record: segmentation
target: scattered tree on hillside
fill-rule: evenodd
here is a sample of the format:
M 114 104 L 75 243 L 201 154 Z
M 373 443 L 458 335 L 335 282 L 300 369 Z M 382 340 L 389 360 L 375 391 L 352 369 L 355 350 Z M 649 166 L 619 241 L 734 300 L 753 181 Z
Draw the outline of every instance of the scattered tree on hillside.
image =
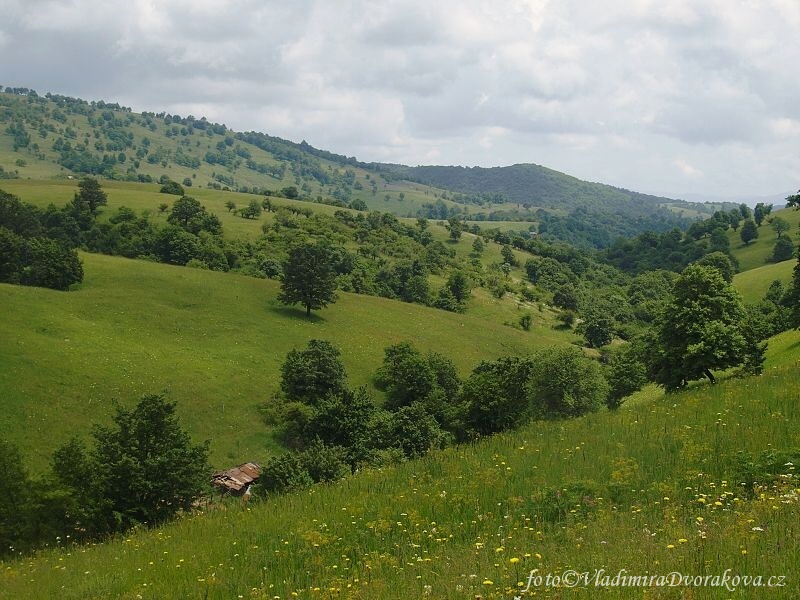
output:
M 771 204 L 767 205 L 763 203 L 757 203 L 754 209 L 753 214 L 756 225 L 760 227 L 765 217 L 771 213 L 772 208 Z
M 800 189 L 797 194 L 791 195 L 786 198 L 786 203 L 787 201 L 786 207 L 793 207 L 798 210 L 800 210 Z
M 256 200 L 252 200 L 248 205 L 240 211 L 240 215 L 244 218 L 251 219 L 258 219 L 262 212 L 262 207 L 260 203 Z
M 340 350 L 327 341 L 311 339 L 304 350 L 293 350 L 289 352 L 281 368 L 281 390 L 289 400 L 302 402 L 312 405 L 318 404 L 324 398 L 329 395 L 339 395 L 346 390 L 346 372 L 340 358 Z
M 183 196 L 185 193 L 183 187 L 178 183 L 174 181 L 170 180 L 163 184 L 159 191 L 162 193 L 175 195 L 179 196 Z
M 449 231 L 450 239 L 455 242 L 461 238 L 462 233 L 464 229 L 464 222 L 458 217 L 449 217 L 448 222 L 447 228 Z
M 181 428 L 176 415 L 176 404 L 165 399 L 163 395 L 144 395 L 133 410 L 117 407 L 112 427 L 96 426 L 93 433 L 94 443 L 92 450 L 87 452 L 81 443 L 74 440 L 59 448 L 53 457 L 53 473 L 56 479 L 70 494 L 74 505 L 67 516 L 75 519 L 73 526 L 97 534 L 123 531 L 137 524 L 157 525 L 166 521 L 182 510 L 188 510 L 206 488 L 210 471 L 207 459 L 209 442 L 193 446 L 187 433 Z
M 75 205 L 81 204 L 86 206 L 91 214 L 95 214 L 100 206 L 107 206 L 107 196 L 97 179 L 90 177 L 85 177 L 78 183 L 79 191 L 75 193 L 74 202 Z
M 750 242 L 755 239 L 758 238 L 759 234 L 756 223 L 751 219 L 747 218 L 749 219 L 745 219 L 744 223 L 740 232 L 740 236 L 745 245 L 749 245 Z
M 789 222 L 785 219 L 779 216 L 775 216 L 770 220 L 770 225 L 775 232 L 778 238 L 781 238 L 783 234 L 790 230 L 791 226 Z
M 780 236 L 776 241 L 771 258 L 771 262 L 779 262 L 790 259 L 794 256 L 795 249 L 794 245 L 790 239 L 785 236 Z
M 742 364 L 747 360 L 748 342 L 744 328 L 745 313 L 740 297 L 717 269 L 696 265 L 689 265 L 674 284 L 671 298 L 650 333 L 645 348 L 648 375 L 652 381 L 664 386 L 669 391 L 677 390 L 688 381 L 706 376 L 712 383 L 716 381 L 711 369 L 724 369 Z
M 306 315 L 310 318 L 312 309 L 320 309 L 336 301 L 337 297 L 335 292 L 337 287 L 336 274 L 330 249 L 320 245 L 305 244 L 294 247 L 290 252 L 288 258 L 283 265 L 283 271 L 281 289 L 278 300 L 284 304 L 291 305 L 299 303 L 306 308 Z

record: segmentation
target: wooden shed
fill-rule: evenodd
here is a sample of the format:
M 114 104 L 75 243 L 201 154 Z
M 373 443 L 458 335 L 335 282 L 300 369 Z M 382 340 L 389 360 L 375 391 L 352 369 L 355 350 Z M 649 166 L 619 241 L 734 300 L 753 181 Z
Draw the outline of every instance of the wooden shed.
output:
M 223 494 L 229 493 L 235 495 L 242 495 L 248 490 L 250 485 L 258 480 L 262 470 L 259 464 L 253 462 L 249 462 L 227 470 L 214 473 L 212 477 L 212 484 L 220 489 Z

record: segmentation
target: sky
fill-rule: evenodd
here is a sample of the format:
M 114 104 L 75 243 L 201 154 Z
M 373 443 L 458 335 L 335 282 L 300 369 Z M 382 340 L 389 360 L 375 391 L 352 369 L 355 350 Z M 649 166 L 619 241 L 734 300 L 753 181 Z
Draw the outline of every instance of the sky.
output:
M 260 131 L 367 161 L 492 167 L 532 162 L 589 180 L 640 191 L 690 199 L 782 197 L 800 187 L 800 0 L 232 0 L 0 0 L 0 84 L 123 104 L 133 109 L 209 118 L 239 131 Z

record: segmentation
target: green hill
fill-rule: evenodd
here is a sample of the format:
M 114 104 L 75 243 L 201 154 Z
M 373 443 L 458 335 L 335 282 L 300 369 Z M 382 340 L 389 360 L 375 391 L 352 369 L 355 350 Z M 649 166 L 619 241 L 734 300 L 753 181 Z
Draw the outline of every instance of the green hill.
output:
M 505 310 L 512 315 L 518 310 L 512 301 L 505 305 L 478 294 L 475 313 L 462 315 L 381 298 L 340 293 L 341 299 L 309 322 L 302 311 L 281 307 L 277 302 L 278 282 L 240 276 L 92 254 L 82 254 L 86 275 L 80 290 L 66 293 L 37 288 L 0 284 L 0 303 L 4 306 L 0 329 L 0 395 L 4 400 L 0 435 L 19 445 L 33 467 L 43 467 L 54 448 L 73 434 L 88 435 L 90 423 L 101 421 L 110 413 L 113 400 L 131 405 L 141 394 L 165 390 L 180 404 L 181 415 L 195 438 L 212 440 L 212 460 L 217 467 L 241 460 L 261 460 L 276 448 L 257 410 L 278 390 L 279 367 L 288 352 L 314 338 L 327 339 L 340 347 L 352 386 L 372 385 L 372 377 L 383 358 L 383 348 L 404 339 L 424 350 L 434 350 L 452 358 L 464 376 L 481 360 L 528 352 L 538 346 L 570 342 L 572 335 L 552 328 L 554 317 L 548 312 L 540 313 L 530 333 L 503 325 L 497 316 Z
M 789 260 L 778 263 L 763 265 L 734 275 L 733 283 L 744 299 L 745 303 L 752 304 L 761 300 L 772 282 L 776 280 L 788 285 L 792 278 L 793 269 L 797 264 L 797 260 Z
M 49 549 L 30 559 L 6 562 L 0 570 L 0 596 L 18 598 L 236 598 L 509 598 L 525 586 L 532 570 L 543 576 L 603 569 L 611 578 L 624 568 L 628 575 L 666 575 L 674 571 L 689 576 L 740 575 L 783 577 L 783 586 L 768 591 L 738 585 L 735 591 L 721 587 L 648 588 L 657 597 L 729 598 L 733 596 L 796 598 L 800 573 L 800 548 L 796 543 L 800 503 L 794 466 L 800 458 L 800 421 L 798 417 L 800 333 L 790 332 L 776 338 L 763 377 L 726 380 L 715 386 L 703 385 L 614 413 L 603 412 L 564 422 L 542 422 L 471 445 L 456 447 L 395 467 L 361 472 L 335 485 L 313 487 L 304 492 L 242 506 L 236 501 L 152 531 L 134 531 L 102 545 Z M 604 598 L 638 598 L 645 590 L 602 586 Z M 590 580 L 589 590 L 580 585 L 570 595 L 590 598 L 599 593 Z M 565 587 L 530 590 L 544 597 L 563 597 Z
M 117 180 L 148 182 L 166 177 L 193 188 L 212 188 L 258 194 L 279 193 L 296 194 L 301 199 L 346 205 L 359 200 L 372 209 L 408 216 L 442 219 L 457 215 L 480 221 L 537 223 L 542 235 L 586 246 L 607 247 L 618 235 L 633 235 L 649 230 L 661 231 L 691 222 L 698 215 L 709 214 L 719 206 L 659 198 L 582 180 L 533 164 L 489 169 L 453 167 L 410 167 L 364 162 L 299 143 L 256 132 L 237 132 L 201 117 L 135 112 L 119 105 L 48 94 L 44 97 L 31 93 L 0 93 L 0 178 L 43 179 L 75 177 L 88 172 Z
M 773 217 L 780 217 L 788 222 L 792 228 L 786 233 L 796 244 L 800 230 L 800 211 L 792 209 L 780 209 L 776 208 L 762 224 L 758 229 L 759 237 L 746 246 L 742 241 L 740 234 L 741 228 L 737 231 L 728 230 L 731 252 L 739 263 L 740 271 L 746 271 L 763 266 L 770 262 L 777 236 L 775 232 L 770 225 L 768 220 Z

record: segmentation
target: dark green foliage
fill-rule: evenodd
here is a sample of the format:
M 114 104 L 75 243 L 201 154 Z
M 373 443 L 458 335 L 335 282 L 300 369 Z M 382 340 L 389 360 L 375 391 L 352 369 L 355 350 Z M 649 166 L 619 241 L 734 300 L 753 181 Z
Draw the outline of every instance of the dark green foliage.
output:
M 771 257 L 771 262 L 779 262 L 791 259 L 795 253 L 795 247 L 794 245 L 788 236 L 782 236 L 777 238 Z
M 180 196 L 184 196 L 185 192 L 183 187 L 179 183 L 170 180 L 163 185 L 160 189 L 160 193 L 170 194 Z
M 257 494 L 260 490 L 270 493 L 283 493 L 293 491 L 313 484 L 314 482 L 309 473 L 303 455 L 296 453 L 287 453 L 270 459 L 263 469 L 256 490 Z
M 753 214 L 756 225 L 760 227 L 765 217 L 771 213 L 772 205 L 766 205 L 763 203 L 757 203 L 754 209 Z
M 642 388 L 647 382 L 646 368 L 640 357 L 642 351 L 633 344 L 626 344 L 615 351 L 612 355 L 606 374 L 609 385 L 609 393 L 605 403 L 609 409 L 616 410 L 624 402 L 625 398 Z
M 89 537 L 121 531 L 138 524 L 157 525 L 173 517 L 181 510 L 188 510 L 205 489 L 210 470 L 207 460 L 208 444 L 192 445 L 188 435 L 180 426 L 175 413 L 176 405 L 160 395 L 144 395 L 133 410 L 117 408 L 112 427 L 96 426 L 93 433 L 94 447 L 88 452 L 80 442 L 73 440 L 62 446 L 54 453 L 52 467 L 54 481 L 67 493 L 62 505 L 64 522 L 75 531 Z
M 173 206 L 167 219 L 168 223 L 176 225 L 180 227 L 191 234 L 196 235 L 203 231 L 205 231 L 213 235 L 222 235 L 222 225 L 217 216 L 207 212 L 197 199 L 187 196 L 183 196 L 174 202 Z
M 794 327 L 800 328 L 800 253 L 798 253 L 798 260 L 793 272 L 793 274 L 791 286 L 787 292 L 785 302 L 791 311 L 791 322 Z
M 48 288 L 65 291 L 72 285 L 83 280 L 83 266 L 75 251 L 52 239 L 44 237 L 23 238 L 0 226 L 0 282 L 11 283 Z
M 800 190 L 798 190 L 798 193 L 793 195 L 788 196 L 786 199 L 787 204 L 786 205 L 787 208 L 792 207 L 796 209 L 800 210 Z
M 462 386 L 462 400 L 466 409 L 466 422 L 469 428 L 480 434 L 490 434 L 521 426 L 532 417 L 531 405 L 526 392 L 526 386 L 533 369 L 532 360 L 516 357 L 505 357 L 492 362 L 484 361 L 479 364 Z
M 376 376 L 377 385 L 386 392 L 386 406 L 391 410 L 417 402 L 424 401 L 433 390 L 436 384 L 434 371 L 424 356 L 413 346 L 406 341 L 386 348 L 384 361 Z
M 787 232 L 792 228 L 789 222 L 783 218 L 779 216 L 774 216 L 770 221 L 770 225 L 775 232 L 778 238 L 782 238 L 783 234 Z
M 262 207 L 260 203 L 256 200 L 252 200 L 248 205 L 240 211 L 240 215 L 244 218 L 251 219 L 258 219 L 262 212 Z
M 308 416 L 303 432 L 304 440 L 318 439 L 327 445 L 344 448 L 346 462 L 354 467 L 368 460 L 375 443 L 371 432 L 372 422 L 377 410 L 372 400 L 364 388 L 353 391 L 347 390 L 338 395 L 329 395 L 317 403 L 315 411 Z
M 727 283 L 733 282 L 734 266 L 729 255 L 727 255 L 721 252 L 713 252 L 702 257 L 693 264 L 715 268 L 720 273 Z
M 90 213 L 94 214 L 100 206 L 107 206 L 107 196 L 101 187 L 97 179 L 90 177 L 85 177 L 78 184 L 79 190 L 75 195 L 75 204 L 80 203 L 86 206 Z
M 450 217 L 448 221 L 447 227 L 449 231 L 450 239 L 453 241 L 458 241 L 461 237 L 462 233 L 464 229 L 464 222 L 460 218 L 456 217 Z
M 740 236 L 742 240 L 746 245 L 755 239 L 758 238 L 759 234 L 756 223 L 751 219 L 746 219 L 743 224 L 740 232 Z
M 582 334 L 585 338 L 590 347 L 598 348 L 611 342 L 614 336 L 616 323 L 613 317 L 608 311 L 594 308 L 585 312 L 582 320 L 575 332 Z
M 340 358 L 340 351 L 328 341 L 312 339 L 304 350 L 294 350 L 290 351 L 281 367 L 281 390 L 289 400 L 302 402 L 311 405 L 318 405 L 329 395 L 339 396 L 346 391 L 346 373 Z M 323 437 L 325 441 L 334 441 Z
M 334 482 L 343 478 L 351 473 L 348 452 L 344 447 L 327 445 L 317 438 L 301 453 L 301 459 L 309 476 L 313 482 Z
M 516 258 L 510 246 L 504 244 L 501 249 L 501 254 L 504 262 L 512 266 L 518 266 L 519 262 Z
M 675 282 L 672 297 L 650 333 L 646 344 L 648 375 L 652 381 L 664 386 L 669 391 L 675 391 L 687 381 L 707 376 L 713 383 L 712 369 L 723 369 L 742 364 L 746 358 L 747 346 L 742 329 L 745 312 L 739 296 L 725 280 L 718 270 L 710 267 L 694 265 L 688 267 Z
M 282 188 L 281 193 L 284 197 L 290 199 L 294 199 L 298 197 L 299 193 L 297 187 L 293 186 L 290 186 Z
M 603 376 L 601 367 L 597 362 L 585 356 L 577 347 L 569 346 L 549 348 L 538 352 L 534 355 L 528 391 L 534 414 L 546 417 L 575 417 L 598 409 L 605 402 L 609 389 L 608 384 Z
M 18 549 L 25 549 L 30 547 L 29 531 L 30 527 L 30 494 L 29 490 L 30 482 L 27 472 L 23 465 L 21 456 L 17 447 L 4 440 L 0 440 L 0 468 L 4 475 L 0 479 L 0 556 Z
M 553 298 L 553 305 L 566 310 L 577 311 L 579 302 L 577 289 L 571 285 L 565 285 L 558 288 L 555 292 Z
M 335 292 L 337 285 L 332 253 L 330 249 L 321 245 L 304 244 L 296 246 L 290 250 L 288 259 L 282 266 L 283 271 L 281 289 L 278 299 L 282 303 L 290 305 L 299 303 L 306 308 L 306 315 L 310 318 L 312 309 L 320 309 L 337 300 Z
M 524 313 L 520 318 L 519 323 L 523 330 L 528 331 L 530 330 L 532 323 L 532 315 L 529 313 Z
M 384 429 L 378 433 L 386 448 L 396 448 L 401 449 L 406 458 L 415 458 L 427 454 L 430 450 L 444 447 L 449 440 L 442 430 L 434 417 L 428 412 L 423 404 L 419 402 L 415 402 L 409 405 L 401 407 L 396 411 L 383 423 Z
M 118 408 L 113 418 L 114 425 L 110 427 L 96 426 L 93 435 L 95 442 L 91 457 L 93 467 L 104 474 L 96 481 L 98 496 L 110 502 L 110 516 L 119 523 L 119 531 L 138 523 L 159 524 L 173 517 L 178 511 L 190 509 L 193 501 L 204 491 L 211 471 L 207 462 L 208 444 L 192 445 L 188 434 L 180 427 L 176 414 L 176 403 L 167 401 L 162 395 L 144 395 L 133 410 Z

